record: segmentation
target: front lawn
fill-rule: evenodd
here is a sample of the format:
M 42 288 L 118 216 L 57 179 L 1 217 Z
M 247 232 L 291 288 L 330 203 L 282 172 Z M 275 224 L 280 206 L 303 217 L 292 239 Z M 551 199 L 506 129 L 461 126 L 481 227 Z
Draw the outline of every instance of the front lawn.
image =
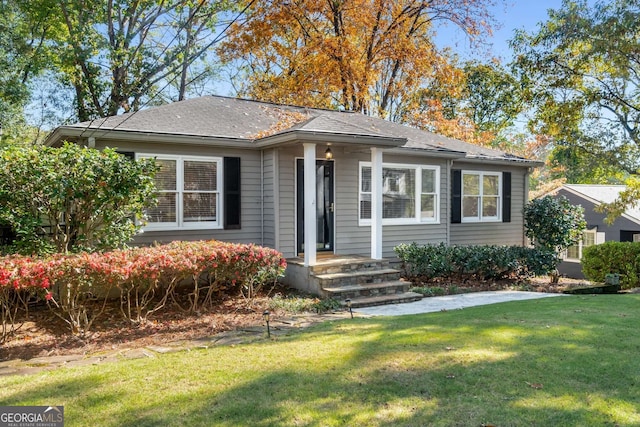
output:
M 640 295 L 600 295 L 553 298 L 500 304 L 422 315 L 347 320 L 325 323 L 289 336 L 254 344 L 222 347 L 73 369 L 61 369 L 30 376 L 3 378 L 0 405 L 64 405 L 66 426 L 345 426 L 482 426 L 640 425 L 640 333 Z

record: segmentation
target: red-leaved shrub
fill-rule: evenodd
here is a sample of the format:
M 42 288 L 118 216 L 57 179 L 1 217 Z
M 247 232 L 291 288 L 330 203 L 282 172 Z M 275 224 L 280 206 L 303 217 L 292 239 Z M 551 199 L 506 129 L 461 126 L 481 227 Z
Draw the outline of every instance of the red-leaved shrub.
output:
M 125 317 L 135 323 L 143 322 L 153 313 L 171 303 L 176 304 L 186 311 L 194 312 L 211 303 L 223 293 L 238 292 L 246 298 L 253 299 L 263 286 L 273 284 L 285 273 L 286 261 L 278 251 L 254 245 L 236 244 L 214 241 L 174 242 L 170 244 L 121 250 L 103 253 L 84 253 L 68 255 L 57 255 L 47 258 L 33 258 L 18 256 L 0 257 L 0 309 L 3 323 L 0 343 L 17 328 L 16 321 L 19 312 L 27 309 L 26 299 L 36 298 L 46 301 L 50 308 L 70 325 L 72 332 L 83 335 L 103 312 L 108 300 L 119 293 L 121 310 Z

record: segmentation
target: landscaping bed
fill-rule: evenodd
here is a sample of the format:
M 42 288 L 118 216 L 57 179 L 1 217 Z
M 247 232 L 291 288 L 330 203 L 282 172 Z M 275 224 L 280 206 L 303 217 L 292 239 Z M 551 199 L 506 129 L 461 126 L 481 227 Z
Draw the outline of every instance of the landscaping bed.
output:
M 16 359 L 28 359 L 36 357 L 71 354 L 87 354 L 123 348 L 135 348 L 161 344 L 171 341 L 177 341 L 214 335 L 226 331 L 263 324 L 262 315 L 265 309 L 271 308 L 274 315 L 284 314 L 283 310 L 274 310 L 269 305 L 270 298 L 264 293 L 249 302 L 240 296 L 227 298 L 218 302 L 209 309 L 198 313 L 188 313 L 181 310 L 175 305 L 170 305 L 151 320 L 134 327 L 128 320 L 124 319 L 120 311 L 119 300 L 110 301 L 103 315 L 96 322 L 90 333 L 82 339 L 69 333 L 67 324 L 53 313 L 46 306 L 34 307 L 22 327 L 1 348 L 0 361 Z M 271 294 L 285 295 L 294 293 L 286 287 L 278 286 Z
M 149 321 L 134 327 L 121 316 L 119 299 L 109 302 L 104 314 L 95 323 L 91 332 L 83 339 L 69 334 L 67 324 L 44 306 L 33 307 L 26 322 L 1 348 L 0 361 L 19 359 L 27 360 L 36 357 L 72 354 L 91 354 L 118 349 L 143 347 L 214 335 L 226 331 L 262 325 L 264 310 L 269 309 L 274 317 L 283 316 L 299 311 L 332 310 L 332 305 L 313 297 L 303 295 L 293 289 L 278 284 L 274 289 L 269 289 L 250 301 L 240 296 L 231 296 L 198 313 L 188 313 L 171 304 Z M 517 284 L 509 281 L 491 283 L 471 282 L 460 283 L 448 282 L 432 283 L 443 290 L 442 295 L 457 293 L 508 289 L 545 292 L 562 292 L 573 287 L 584 286 L 584 281 L 562 278 L 558 284 L 552 286 L 547 277 L 535 277 L 524 283 Z

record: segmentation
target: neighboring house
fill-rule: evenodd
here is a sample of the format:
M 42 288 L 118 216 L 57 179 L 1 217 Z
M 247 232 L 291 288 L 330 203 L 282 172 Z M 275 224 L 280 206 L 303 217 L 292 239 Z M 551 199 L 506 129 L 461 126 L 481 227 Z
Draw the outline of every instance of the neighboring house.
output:
M 323 294 L 317 285 L 309 284 L 311 267 L 326 259 L 324 254 L 365 257 L 376 260 L 395 257 L 393 247 L 404 242 L 430 243 L 523 245 L 524 241 L 522 210 L 528 195 L 528 173 L 539 163 L 499 151 L 484 148 L 359 113 L 296 107 L 215 96 L 207 96 L 99 120 L 59 127 L 46 139 L 48 145 L 59 145 L 64 139 L 96 148 L 113 147 L 136 158 L 155 157 L 161 168 L 156 179 L 159 191 L 159 204 L 148 212 L 149 221 L 135 242 L 140 245 L 173 240 L 214 239 L 263 245 L 278 249 L 290 260 L 286 280 L 310 291 Z
M 606 214 L 596 211 L 596 207 L 604 203 L 610 203 L 617 199 L 620 192 L 626 188 L 622 185 L 596 185 L 566 184 L 548 194 L 555 197 L 564 196 L 574 205 L 581 205 L 584 209 L 584 213 L 587 226 L 582 238 L 577 244 L 567 249 L 563 256 L 563 261 L 558 267 L 560 274 L 573 278 L 584 278 L 580 261 L 582 257 L 582 252 L 585 247 L 610 241 L 640 241 L 640 208 L 630 208 L 610 225 L 605 222 Z

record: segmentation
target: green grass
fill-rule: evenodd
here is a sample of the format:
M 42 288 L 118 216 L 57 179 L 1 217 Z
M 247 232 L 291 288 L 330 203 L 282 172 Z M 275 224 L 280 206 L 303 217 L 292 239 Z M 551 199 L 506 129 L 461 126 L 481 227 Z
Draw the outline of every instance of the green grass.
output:
M 4 378 L 0 394 L 0 405 L 65 405 L 66 426 L 479 426 L 485 423 L 500 426 L 640 426 L 640 295 L 600 295 L 554 298 L 499 304 L 423 315 L 345 320 L 327 323 L 275 340 L 166 355 L 155 358 L 44 372 L 33 376 Z

